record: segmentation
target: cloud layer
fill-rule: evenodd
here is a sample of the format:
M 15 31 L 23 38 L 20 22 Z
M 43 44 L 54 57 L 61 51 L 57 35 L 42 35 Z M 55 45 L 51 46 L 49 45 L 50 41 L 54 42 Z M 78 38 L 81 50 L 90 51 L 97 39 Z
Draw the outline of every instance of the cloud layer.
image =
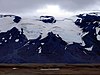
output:
M 75 12 L 76 11 L 87 10 L 91 10 L 91 9 L 95 10 L 99 10 L 100 2 L 99 0 L 0 0 L 0 12 L 3 13 L 1 12 L 8 13 L 24 13 L 33 11 L 37 11 L 36 10 L 41 8 L 45 6 L 46 5 L 59 5 L 61 9 L 63 9 L 67 11 Z

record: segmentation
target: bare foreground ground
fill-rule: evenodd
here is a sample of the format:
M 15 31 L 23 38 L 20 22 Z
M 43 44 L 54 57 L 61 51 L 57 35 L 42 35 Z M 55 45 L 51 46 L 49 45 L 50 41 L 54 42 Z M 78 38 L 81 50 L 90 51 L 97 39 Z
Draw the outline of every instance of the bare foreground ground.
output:
M 56 75 L 100 75 L 100 64 L 70 64 L 72 65 L 64 64 L 0 64 L 0 75 L 53 75 L 51 74 Z

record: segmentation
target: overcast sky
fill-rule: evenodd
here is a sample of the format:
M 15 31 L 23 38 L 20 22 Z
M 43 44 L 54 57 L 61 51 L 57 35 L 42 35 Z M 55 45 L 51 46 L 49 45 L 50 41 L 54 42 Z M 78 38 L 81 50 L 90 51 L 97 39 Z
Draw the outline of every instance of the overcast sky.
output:
M 0 13 L 14 13 L 21 14 L 32 15 L 32 14 L 36 15 L 37 11 L 37 10 L 41 10 L 47 8 L 47 6 L 52 5 L 50 6 L 54 5 L 52 6 L 57 6 L 60 8 L 57 10 L 62 11 L 68 12 L 72 13 L 71 12 L 73 13 L 81 11 L 84 11 L 89 10 L 87 11 L 92 10 L 99 10 L 100 8 L 100 1 L 98 0 L 0 0 Z M 51 11 L 54 12 L 56 11 Z M 41 13 L 40 11 L 39 13 Z

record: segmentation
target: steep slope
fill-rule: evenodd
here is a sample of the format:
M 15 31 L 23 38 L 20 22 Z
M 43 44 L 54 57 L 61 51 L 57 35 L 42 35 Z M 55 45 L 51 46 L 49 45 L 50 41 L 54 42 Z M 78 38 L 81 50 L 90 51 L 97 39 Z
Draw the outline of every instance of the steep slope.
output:
M 28 41 L 26 37 L 25 38 L 25 34 L 24 36 L 22 31 L 21 33 L 17 28 L 13 27 L 12 29 L 7 31 L 8 32 L 4 32 L 0 33 L 0 61 L 1 63 L 8 62 L 13 62 L 15 61 L 12 59 L 17 58 L 19 57 L 15 54 L 17 54 L 17 50 L 19 49 Z

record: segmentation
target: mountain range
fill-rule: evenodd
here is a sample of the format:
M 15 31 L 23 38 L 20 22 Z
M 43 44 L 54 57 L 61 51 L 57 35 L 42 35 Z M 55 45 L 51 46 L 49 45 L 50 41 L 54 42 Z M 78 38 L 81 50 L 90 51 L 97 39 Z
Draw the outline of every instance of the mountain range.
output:
M 2 25 L 0 26 L 3 28 L 0 28 L 1 29 L 0 36 L 0 63 L 39 63 L 65 63 L 70 64 L 95 63 L 100 63 L 100 41 L 98 36 L 100 35 L 99 28 L 100 25 L 99 24 L 100 17 L 96 15 L 92 15 L 88 14 L 85 15 L 81 14 L 80 14 L 75 17 L 78 19 L 76 19 L 73 24 L 71 21 L 58 22 L 54 24 L 51 24 L 39 22 L 32 20 L 31 20 L 27 22 L 26 20 L 30 20 L 28 19 L 24 19 L 25 21 L 23 21 L 23 20 L 17 23 L 8 23 L 5 21 L 7 23 L 3 23 L 2 19 L 4 20 L 6 20 L 4 18 L 0 19 L 2 23 L 1 24 L 5 24 L 5 25 L 9 27 L 10 28 L 3 31 L 4 28 L 5 30 L 5 26 L 2 27 Z M 12 18 L 11 20 L 8 22 L 12 22 Z M 6 25 L 7 24 L 12 25 L 10 26 Z M 81 38 L 81 42 L 79 38 L 79 36 Z M 7 21 L 8 19 L 8 18 L 6 19 Z M 83 44 L 84 41 L 84 46 Z M 89 49 L 91 50 L 88 50 Z

